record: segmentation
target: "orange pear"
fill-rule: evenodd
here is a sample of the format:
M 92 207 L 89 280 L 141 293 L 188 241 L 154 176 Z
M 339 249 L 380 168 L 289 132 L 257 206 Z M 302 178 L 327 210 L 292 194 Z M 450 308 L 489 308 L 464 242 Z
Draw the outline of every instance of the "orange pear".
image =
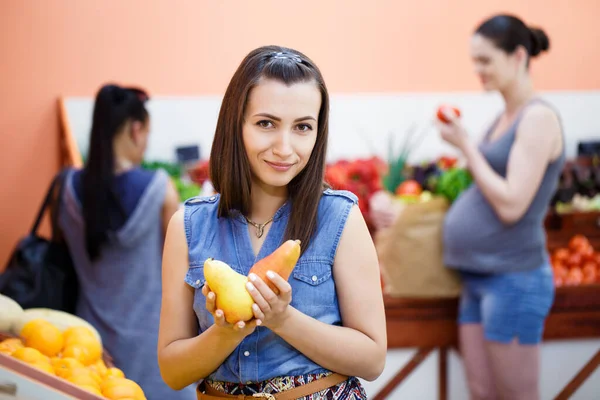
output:
M 287 240 L 271 254 L 260 260 L 250 269 L 249 274 L 253 273 L 260 277 L 277 295 L 279 291 L 266 275 L 268 271 L 272 271 L 280 275 L 283 279 L 287 280 L 295 267 L 301 253 L 300 240 Z

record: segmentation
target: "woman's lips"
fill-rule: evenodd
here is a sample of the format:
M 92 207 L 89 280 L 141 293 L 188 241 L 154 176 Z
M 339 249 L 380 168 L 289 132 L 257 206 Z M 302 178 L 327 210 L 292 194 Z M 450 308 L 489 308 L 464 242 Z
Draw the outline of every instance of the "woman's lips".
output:
M 275 162 L 265 161 L 269 166 L 277 171 L 284 172 L 290 169 L 294 164 L 292 163 L 285 163 Z

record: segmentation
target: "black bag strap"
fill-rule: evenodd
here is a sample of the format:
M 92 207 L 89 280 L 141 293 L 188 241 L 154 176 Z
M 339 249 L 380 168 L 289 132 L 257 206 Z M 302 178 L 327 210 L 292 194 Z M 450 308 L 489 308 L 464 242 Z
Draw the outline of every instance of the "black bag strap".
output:
M 54 202 L 54 207 L 60 206 L 60 202 L 62 199 L 62 195 L 66 173 L 68 172 L 68 168 L 64 168 L 54 177 L 52 181 L 33 225 L 30 231 L 30 235 L 36 235 L 45 211 L 49 207 L 53 205 L 53 194 L 57 186 L 59 186 L 58 203 Z M 52 234 L 54 239 L 57 230 L 57 218 L 58 212 L 55 212 L 52 219 Z M 55 208 L 55 211 L 59 209 Z
M 59 174 L 59 178 L 57 183 L 58 187 L 58 193 L 56 201 L 52 203 L 51 214 L 52 236 L 53 241 L 62 241 L 63 239 L 62 234 L 61 236 L 58 220 L 59 211 L 62 203 L 63 195 L 65 189 L 66 183 L 66 177 L 69 171 L 69 168 L 64 168 Z

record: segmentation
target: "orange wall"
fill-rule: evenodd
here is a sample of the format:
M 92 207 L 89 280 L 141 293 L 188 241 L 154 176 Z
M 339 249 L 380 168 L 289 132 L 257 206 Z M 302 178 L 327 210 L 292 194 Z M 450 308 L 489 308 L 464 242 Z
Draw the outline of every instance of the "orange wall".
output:
M 491 12 L 510 11 L 546 28 L 552 42 L 552 51 L 533 66 L 538 88 L 547 90 L 600 89 L 597 71 L 600 59 L 596 43 L 600 40 L 599 1 L 558 2 L 550 8 L 546 0 L 453 0 L 386 0 L 363 1 L 306 0 L 299 2 L 272 0 L 240 1 L 165 0 L 91 1 L 65 0 L 2 1 L 0 20 L 0 268 L 18 237 L 27 229 L 49 181 L 58 165 L 56 98 L 61 95 L 92 95 L 100 84 L 108 80 L 145 85 L 152 94 L 178 95 L 193 94 L 221 94 L 238 62 L 250 49 L 263 44 L 280 44 L 298 48 L 315 60 L 321 68 L 332 92 L 376 92 L 478 90 L 478 84 L 472 76 L 467 50 L 469 35 L 476 23 Z

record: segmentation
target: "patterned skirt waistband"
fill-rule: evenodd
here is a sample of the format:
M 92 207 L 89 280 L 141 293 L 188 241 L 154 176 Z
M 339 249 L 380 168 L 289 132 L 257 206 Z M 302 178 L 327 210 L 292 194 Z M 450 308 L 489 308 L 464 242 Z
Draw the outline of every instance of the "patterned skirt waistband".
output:
M 265 381 L 246 384 L 231 382 L 225 382 L 209 380 L 205 380 L 204 383 L 214 389 L 229 395 L 240 395 L 251 396 L 257 393 L 268 393 L 273 394 L 285 391 L 309 383 L 327 376 L 332 372 L 313 374 L 297 376 L 286 376 L 276 377 Z M 304 400 L 314 400 L 326 398 L 342 398 L 351 400 L 368 399 L 362 386 L 357 378 L 349 378 L 348 380 L 332 387 L 304 398 Z

